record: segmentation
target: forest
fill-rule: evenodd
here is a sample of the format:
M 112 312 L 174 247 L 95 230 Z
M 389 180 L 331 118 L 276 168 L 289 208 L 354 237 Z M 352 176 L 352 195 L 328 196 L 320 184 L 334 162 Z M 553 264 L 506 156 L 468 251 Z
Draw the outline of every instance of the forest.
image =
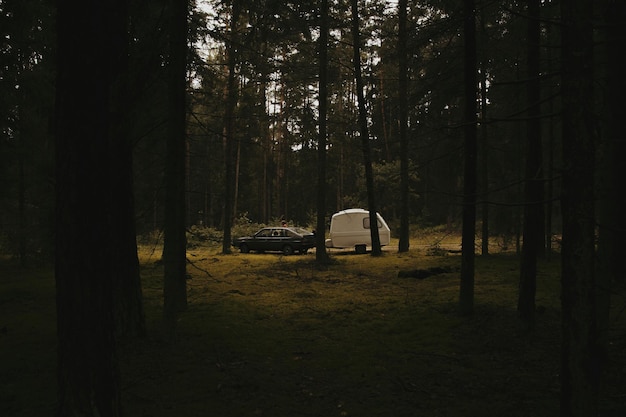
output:
M 193 309 L 196 273 L 215 278 L 229 266 L 289 262 L 299 280 L 302 268 L 313 271 L 305 285 L 339 281 L 325 275 L 333 270 L 357 277 L 368 275 L 351 264 L 387 262 L 387 269 L 407 273 L 441 267 L 422 255 L 448 251 L 438 246 L 447 236 L 459 237 L 441 275 L 455 278 L 454 317 L 472 321 L 486 312 L 474 298 L 489 263 L 515 269 L 515 285 L 507 289 L 514 326 L 525 341 L 547 328 L 538 316 L 546 309 L 537 302 L 547 269 L 558 281 L 551 331 L 559 331 L 558 390 L 560 416 L 618 415 L 620 398 L 606 393 L 616 346 L 625 346 L 626 330 L 613 327 L 623 310 L 626 262 L 617 249 L 626 229 L 621 158 L 626 152 L 620 112 L 625 91 L 626 6 L 619 1 L 361 0 L 250 1 L 100 0 L 85 4 L 76 0 L 0 0 L 0 128 L 0 260 L 5 288 L 13 288 L 12 276 L 29 276 L 28 283 L 43 270 L 53 275 L 56 359 L 56 415 L 119 416 L 128 398 L 121 381 L 129 346 L 144 343 L 157 324 L 169 347 L 181 342 L 181 319 Z M 323 246 L 332 213 L 348 208 L 363 208 L 385 216 L 395 240 L 383 252 L 373 227 L 370 256 L 349 257 Z M 315 252 L 295 260 L 233 253 L 232 238 L 283 222 L 316 231 Z M 0 299 L 10 305 L 15 300 L 8 289 Z M 158 261 L 143 253 L 159 251 Z M 310 287 L 315 294 L 333 291 Z M 296 298 L 311 295 L 303 289 Z

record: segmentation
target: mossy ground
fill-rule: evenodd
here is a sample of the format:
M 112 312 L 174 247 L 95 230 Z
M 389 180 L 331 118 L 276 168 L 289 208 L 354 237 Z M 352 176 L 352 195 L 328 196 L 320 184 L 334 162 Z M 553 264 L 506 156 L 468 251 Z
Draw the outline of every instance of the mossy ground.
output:
M 454 271 L 461 265 L 459 255 L 427 256 L 430 251 L 417 243 L 409 253 L 399 254 L 392 249 L 379 258 L 333 251 L 331 264 L 322 267 L 315 264 L 315 255 L 238 254 L 220 255 L 218 247 L 197 247 L 189 251 L 188 310 L 179 317 L 176 342 L 163 338 L 161 319 L 162 269 L 158 260 L 160 251 L 146 246 L 140 251 L 145 306 L 149 338 L 119 347 L 123 402 L 126 416 L 510 416 L 558 416 L 560 357 L 559 266 L 557 260 L 539 264 L 537 327 L 529 334 L 520 329 L 516 316 L 519 257 L 509 253 L 476 258 L 475 311 L 473 317 L 461 317 L 457 311 L 459 272 L 449 272 L 422 279 L 398 278 L 398 271 L 442 266 Z M 55 362 L 54 281 L 50 270 L 21 270 L 5 264 L 0 282 L 0 349 L 2 380 L 0 384 L 0 414 L 11 416 L 53 415 L 55 399 Z M 606 415 L 625 415 L 626 325 L 624 291 L 616 291 L 611 336 L 611 365 L 601 403 Z

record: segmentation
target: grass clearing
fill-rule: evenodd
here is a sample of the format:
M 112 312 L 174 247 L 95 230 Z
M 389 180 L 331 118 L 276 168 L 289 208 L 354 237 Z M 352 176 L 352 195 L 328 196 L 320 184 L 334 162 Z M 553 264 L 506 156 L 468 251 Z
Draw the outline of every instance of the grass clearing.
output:
M 179 317 L 177 341 L 171 344 L 162 337 L 162 270 L 159 247 L 143 247 L 139 251 L 149 338 L 123 346 L 119 350 L 123 401 L 127 416 L 417 416 L 558 416 L 560 330 L 558 261 L 544 262 L 539 266 L 537 328 L 528 336 L 518 330 L 516 315 L 519 258 L 510 253 L 476 258 L 476 309 L 471 319 L 457 315 L 460 256 L 427 256 L 429 249 L 415 245 L 416 249 L 402 255 L 388 250 L 379 258 L 342 251 L 333 252 L 331 265 L 317 266 L 314 254 L 287 256 L 272 254 L 245 254 L 220 255 L 218 247 L 197 247 L 189 251 L 188 310 Z M 4 264 L 0 290 L 1 326 L 7 329 L 0 337 L 1 372 L 9 377 L 0 382 L 0 414 L 11 416 L 38 416 L 53 413 L 55 390 L 54 284 L 51 271 L 21 271 L 13 278 L 5 278 Z M 624 291 L 616 293 L 611 345 L 611 365 L 602 405 L 608 416 L 624 414 L 626 325 L 624 317 Z M 423 279 L 399 278 L 398 271 L 442 267 L 449 271 Z

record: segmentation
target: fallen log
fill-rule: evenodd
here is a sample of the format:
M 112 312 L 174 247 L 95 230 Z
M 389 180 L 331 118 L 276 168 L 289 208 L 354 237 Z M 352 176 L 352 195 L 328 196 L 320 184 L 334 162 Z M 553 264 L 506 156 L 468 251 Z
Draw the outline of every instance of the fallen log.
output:
M 445 273 L 454 272 L 452 267 L 431 267 L 426 269 L 402 270 L 398 272 L 398 278 L 409 278 L 424 279 L 428 277 Z

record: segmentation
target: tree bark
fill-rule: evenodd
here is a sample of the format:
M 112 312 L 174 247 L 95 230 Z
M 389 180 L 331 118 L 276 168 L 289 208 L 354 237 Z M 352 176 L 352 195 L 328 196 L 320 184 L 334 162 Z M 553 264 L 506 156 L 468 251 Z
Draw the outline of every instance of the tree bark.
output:
M 370 220 L 370 229 L 372 248 L 371 256 L 380 256 L 382 252 L 380 244 L 380 237 L 378 228 L 376 199 L 375 195 L 369 133 L 363 88 L 360 57 L 360 22 L 358 10 L 358 0 L 351 0 L 352 20 L 353 50 L 353 62 L 355 75 L 357 95 L 359 127 L 364 159 L 364 163 Z
M 186 73 L 188 1 L 171 0 L 168 4 L 169 29 L 170 33 L 168 81 L 168 134 L 166 142 L 166 191 L 163 258 L 164 270 L 164 317 L 169 337 L 174 337 L 176 316 L 187 308 L 186 275 L 186 232 L 185 203 L 186 115 Z
M 525 196 L 523 235 L 517 311 L 524 326 L 528 329 L 532 328 L 534 323 L 537 265 L 537 259 L 543 252 L 543 234 L 544 228 L 543 205 L 543 176 L 542 161 L 541 116 L 540 61 L 540 0 L 528 0 L 528 53 L 527 57 L 528 73 L 527 98 L 528 102 L 527 143 L 526 151 Z
M 27 136 L 25 127 L 26 123 L 23 116 L 23 104 L 20 105 L 19 112 L 20 110 L 19 122 L 21 125 L 19 131 L 19 139 L 17 152 L 18 166 L 18 253 L 21 267 L 25 267 L 27 264 L 27 228 L 26 191 L 27 187 L 26 183 L 25 166 L 26 152 L 27 148 L 26 141 Z
M 239 13 L 239 0 L 234 0 L 232 6 L 230 29 L 230 41 L 227 46 L 228 62 L 228 73 L 226 97 L 226 107 L 224 123 L 224 166 L 225 170 L 224 199 L 224 232 L 222 246 L 222 253 L 227 254 L 231 253 L 231 243 L 232 237 L 231 232 L 233 217 L 234 181 L 235 181 L 233 169 L 234 116 L 237 103 L 237 88 L 235 78 L 235 70 L 237 49 L 238 45 L 237 36 L 237 24 Z
M 561 3 L 562 29 L 563 159 L 562 199 L 563 229 L 562 252 L 562 324 L 561 417 L 597 416 L 598 406 L 599 369 L 595 341 L 597 336 L 596 319 L 596 287 L 594 265 L 595 249 L 594 176 L 595 143 L 594 134 L 595 125 L 593 106 L 593 31 L 592 27 L 593 5 L 592 0 L 574 0 Z
M 477 104 L 476 43 L 475 10 L 474 0 L 464 0 L 464 60 L 465 64 L 464 73 L 465 103 L 464 116 L 465 131 L 464 164 L 463 215 L 462 238 L 462 251 L 460 297 L 459 305 L 462 314 L 468 315 L 473 312 L 474 296 L 475 231 L 476 223 L 477 158 L 477 141 L 476 122 Z
M 400 191 L 401 195 L 400 220 L 400 234 L 399 239 L 398 252 L 408 252 L 410 246 L 409 203 L 409 167 L 408 144 L 408 75 L 407 52 L 407 0 L 399 0 L 398 4 L 399 22 L 399 41 L 398 45 L 399 63 L 399 120 L 400 150 Z
M 114 48 L 119 52 L 118 67 L 121 74 L 112 89 L 114 104 L 111 112 L 113 149 L 117 150 L 116 156 L 112 159 L 111 179 L 116 196 L 110 202 L 112 206 L 112 214 L 117 220 L 117 226 L 114 230 L 118 244 L 114 248 L 116 252 L 112 260 L 114 272 L 114 312 L 116 333 L 119 338 L 145 337 L 146 333 L 139 262 L 137 254 L 133 176 L 133 144 L 130 136 L 133 120 L 128 116 L 132 113 L 131 92 L 134 84 L 129 77 L 129 36 L 119 36 L 110 40 L 115 43 Z M 128 31 L 126 21 L 119 21 L 119 32 Z
M 114 301 L 121 263 L 132 262 L 132 247 L 125 231 L 121 230 L 132 222 L 132 207 L 125 190 L 117 189 L 119 177 L 113 171 L 121 167 L 127 175 L 129 156 L 127 146 L 118 147 L 127 136 L 116 137 L 123 129 L 118 112 L 125 104 L 120 102 L 119 89 L 125 87 L 126 49 L 119 46 L 127 44 L 127 1 L 119 0 L 107 7 L 100 1 L 85 3 L 77 1 L 59 1 L 57 18 L 58 38 L 57 110 L 56 119 L 56 235 L 55 276 L 57 292 L 58 374 L 58 403 L 57 416 L 117 416 L 121 415 L 119 373 L 116 359 Z M 124 261 L 115 261 L 116 256 L 123 256 Z M 84 89 L 87 84 L 90 88 L 87 95 Z
M 328 75 L 327 71 L 328 59 L 328 0 L 322 0 L 320 8 L 319 68 L 319 134 L 317 154 L 317 202 L 316 237 L 316 261 L 319 263 L 327 263 L 329 259 L 325 244 L 326 218 L 326 157 L 327 135 L 327 107 Z
M 626 261 L 620 250 L 622 237 L 626 231 L 626 221 L 623 214 L 626 209 L 626 197 L 622 191 L 626 176 L 623 166 L 623 157 L 626 153 L 626 139 L 624 141 L 621 102 L 626 92 L 626 80 L 623 75 L 626 70 L 626 64 L 622 58 L 622 52 L 626 46 L 626 29 L 623 23 L 626 16 L 626 3 L 615 1 L 605 0 L 601 4 L 606 30 L 601 33 L 605 36 L 597 43 L 604 45 L 603 56 L 607 63 L 605 78 L 602 85 L 606 99 L 606 115 L 602 131 L 603 133 L 598 151 L 599 159 L 597 188 L 598 229 L 597 262 L 596 266 L 597 276 L 597 305 L 598 335 L 596 342 L 602 372 L 608 364 L 608 342 L 610 323 L 611 296 L 613 285 L 623 280 L 626 273 Z
M 482 149 L 481 156 L 482 161 L 481 166 L 482 199 L 481 210 L 481 255 L 485 256 L 489 255 L 489 201 L 489 145 L 487 115 L 487 96 L 488 92 L 487 85 L 487 74 L 488 52 L 486 47 L 488 38 L 485 21 L 486 19 L 485 10 L 482 6 L 480 22 L 482 47 L 480 49 L 480 54 L 481 58 L 480 63 L 481 68 L 480 75 L 480 128 Z

